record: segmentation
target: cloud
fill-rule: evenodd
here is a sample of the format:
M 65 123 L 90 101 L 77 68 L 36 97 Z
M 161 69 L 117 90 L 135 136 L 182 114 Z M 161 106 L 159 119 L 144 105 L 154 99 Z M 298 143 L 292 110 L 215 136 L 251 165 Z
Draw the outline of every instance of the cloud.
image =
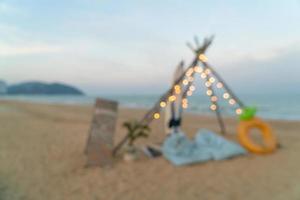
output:
M 36 54 L 53 53 L 57 53 L 63 51 L 63 48 L 59 46 L 45 44 L 29 45 L 23 46 L 19 45 L 1 45 L 0 43 L 0 56 L 10 56 L 27 55 Z
M 226 65 L 221 68 L 218 68 L 219 73 L 224 76 L 225 80 L 228 80 L 231 85 L 238 90 L 247 93 L 251 92 L 272 93 L 278 92 L 282 93 L 297 92 L 299 91 L 300 81 L 299 75 L 300 73 L 299 62 L 300 64 L 300 45 L 298 44 L 291 45 L 293 46 L 273 50 L 272 56 L 261 59 L 256 57 L 247 57 L 243 60 L 233 63 L 229 66 Z

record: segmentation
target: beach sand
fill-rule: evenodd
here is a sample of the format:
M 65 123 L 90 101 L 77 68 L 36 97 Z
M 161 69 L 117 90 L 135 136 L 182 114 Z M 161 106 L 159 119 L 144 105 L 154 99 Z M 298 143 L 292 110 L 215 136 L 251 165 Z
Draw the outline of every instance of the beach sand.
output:
M 300 122 L 282 121 L 269 121 L 279 139 L 282 148 L 273 154 L 264 156 L 250 155 L 223 161 L 211 161 L 206 163 L 180 167 L 175 167 L 163 158 L 151 159 L 143 158 L 134 162 L 117 161 L 112 169 L 93 168 L 89 169 L 84 168 L 86 159 L 83 153 L 92 115 L 92 106 L 75 106 L 35 104 L 5 101 L 0 101 L 0 199 L 53 200 L 63 199 L 72 200 L 105 200 L 112 199 L 131 200 L 170 199 L 174 200 L 181 199 L 191 200 L 208 199 L 241 199 L 245 200 L 250 199 L 262 200 L 269 199 L 300 199 Z M 200 128 L 207 128 L 215 131 L 219 130 L 216 119 L 212 117 L 186 114 L 183 123 L 183 130 L 191 137 Z M 142 110 L 121 108 L 119 114 L 116 141 L 120 139 L 125 133 L 121 126 L 122 122 L 127 119 L 140 117 L 146 111 Z M 139 144 L 162 142 L 164 137 L 163 120 L 157 120 L 152 125 L 152 135 L 147 139 L 140 139 Z M 235 128 L 237 123 L 235 119 L 227 118 L 226 122 L 229 138 L 235 140 Z

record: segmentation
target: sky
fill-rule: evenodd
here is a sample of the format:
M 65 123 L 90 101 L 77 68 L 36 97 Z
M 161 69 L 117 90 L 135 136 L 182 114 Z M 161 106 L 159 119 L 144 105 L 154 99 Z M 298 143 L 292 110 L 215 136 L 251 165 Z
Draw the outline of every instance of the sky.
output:
M 166 0 L 162 1 L 146 0 L 111 1 L 101 0 L 61 0 L 57 1 L 49 0 L 0 0 L 0 78 L 5 80 L 10 84 L 31 80 L 38 80 L 50 82 L 63 82 L 71 84 L 80 88 L 88 94 L 154 94 L 163 92 L 170 84 L 176 65 L 183 59 L 187 65 L 192 61 L 194 54 L 186 45 L 186 41 L 193 43 L 194 36 L 198 36 L 200 40 L 211 35 L 215 35 L 214 41 L 207 53 L 209 62 L 237 92 L 277 92 L 288 93 L 300 91 L 300 0 L 253 0 L 249 1 L 231 0 L 226 1 L 214 0 L 201 1 L 197 0 Z

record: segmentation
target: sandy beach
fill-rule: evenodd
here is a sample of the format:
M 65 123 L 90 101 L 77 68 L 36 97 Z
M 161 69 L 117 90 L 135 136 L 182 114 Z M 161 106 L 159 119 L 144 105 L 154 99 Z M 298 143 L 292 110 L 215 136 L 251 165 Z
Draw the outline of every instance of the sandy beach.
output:
M 0 101 L 0 199 L 52 200 L 66 199 L 75 200 L 120 199 L 124 200 L 177 199 L 195 200 L 204 199 L 254 199 L 258 200 L 273 199 L 300 199 L 300 133 L 300 122 L 275 120 L 269 121 L 279 139 L 282 148 L 273 154 L 264 156 L 250 155 L 223 161 L 213 161 L 202 164 L 182 167 L 175 167 L 163 158 L 151 159 L 143 158 L 135 162 L 127 163 L 121 160 L 117 161 L 112 169 L 104 169 L 98 168 L 84 169 L 85 157 L 83 153 L 92 115 L 92 106 L 72 106 L 37 104 L 6 101 Z M 186 114 L 183 123 L 183 130 L 191 137 L 200 128 L 207 128 L 215 131 L 219 130 L 216 119 L 212 117 Z M 121 108 L 119 114 L 116 141 L 120 140 L 125 133 L 121 125 L 124 120 L 141 117 L 145 110 Z M 152 135 L 147 139 L 140 139 L 139 144 L 162 142 L 164 137 L 163 120 L 157 120 L 152 125 Z M 227 117 L 226 122 L 229 139 L 235 140 L 237 120 Z

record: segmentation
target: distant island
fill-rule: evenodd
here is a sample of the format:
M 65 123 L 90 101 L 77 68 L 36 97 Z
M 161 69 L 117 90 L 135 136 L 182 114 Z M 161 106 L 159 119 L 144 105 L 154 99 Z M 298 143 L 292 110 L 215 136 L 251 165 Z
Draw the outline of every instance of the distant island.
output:
M 84 95 L 84 93 L 80 90 L 79 89 L 69 85 L 60 83 L 47 83 L 35 81 L 16 84 L 10 85 L 6 85 L 4 81 L 1 81 L 0 89 L 2 88 L 1 92 L 3 92 L 0 94 L 16 95 L 20 94 L 27 95 Z

